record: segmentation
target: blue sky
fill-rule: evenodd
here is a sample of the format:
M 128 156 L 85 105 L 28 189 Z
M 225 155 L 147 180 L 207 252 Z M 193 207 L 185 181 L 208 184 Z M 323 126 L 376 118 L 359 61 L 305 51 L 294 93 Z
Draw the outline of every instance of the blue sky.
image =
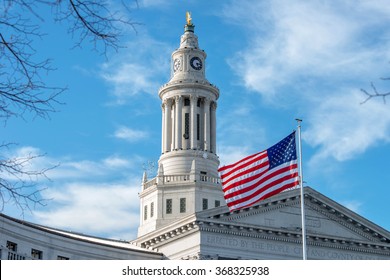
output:
M 43 26 L 46 36 L 40 41 L 34 42 L 41 55 L 49 56 L 57 70 L 44 77 L 48 84 L 68 87 L 68 91 L 59 98 L 67 105 L 58 106 L 49 120 L 29 117 L 10 119 L 2 130 L 2 141 L 20 143 L 9 151 L 10 155 L 25 155 L 32 152 L 47 155 L 32 162 L 30 167 L 38 169 L 61 164 L 47 173 L 51 180 L 39 180 L 43 198 L 49 199 L 47 207 L 37 207 L 23 217 L 27 220 L 46 225 L 106 237 L 128 239 L 135 239 L 139 220 L 138 193 L 141 187 L 142 174 L 145 169 L 152 175 L 156 170 L 151 163 L 156 163 L 161 153 L 161 102 L 158 96 L 158 88 L 170 78 L 170 55 L 178 46 L 185 22 L 185 11 L 191 11 L 200 46 L 207 53 L 206 74 L 209 81 L 220 88 L 217 112 L 217 143 L 221 164 L 228 164 L 245 156 L 265 149 L 280 140 L 296 128 L 295 118 L 302 118 L 303 170 L 306 184 L 384 228 L 390 230 L 389 211 L 390 183 L 390 103 L 386 104 L 380 99 L 373 99 L 362 105 L 365 97 L 360 88 L 370 89 L 370 83 L 374 82 L 380 91 L 389 91 L 390 82 L 381 81 L 380 77 L 390 77 L 390 7 L 386 0 L 355 1 L 293 1 L 139 0 L 139 7 L 133 7 L 131 15 L 134 20 L 143 24 L 136 27 L 138 33 L 128 30 L 122 40 L 123 49 L 108 53 L 107 57 L 93 51 L 88 42 L 80 48 L 73 49 L 74 42 L 66 32 L 66 26 L 52 21 L 48 12 Z M 20 218 L 20 211 L 8 204 L 3 213 Z

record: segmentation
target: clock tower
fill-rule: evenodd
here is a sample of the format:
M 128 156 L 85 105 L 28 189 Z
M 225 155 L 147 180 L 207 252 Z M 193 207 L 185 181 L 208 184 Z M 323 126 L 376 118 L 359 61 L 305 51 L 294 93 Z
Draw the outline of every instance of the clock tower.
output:
M 138 237 L 146 234 L 193 213 L 220 206 L 225 205 L 223 194 L 218 173 L 219 160 L 216 151 L 216 112 L 219 89 L 208 81 L 205 74 L 206 62 L 206 53 L 198 47 L 198 38 L 194 32 L 195 27 L 192 22 L 191 15 L 187 11 L 187 23 L 180 41 L 180 47 L 172 53 L 171 66 L 171 79 L 159 89 L 159 96 L 162 101 L 162 128 L 161 155 L 159 160 L 157 176 L 150 180 L 144 175 L 140 200 L 140 224 L 138 232 Z

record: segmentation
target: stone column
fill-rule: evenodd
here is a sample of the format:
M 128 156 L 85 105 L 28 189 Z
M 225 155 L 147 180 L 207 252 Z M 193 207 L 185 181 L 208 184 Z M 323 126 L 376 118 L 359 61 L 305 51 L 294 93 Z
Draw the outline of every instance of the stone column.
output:
M 165 105 L 164 102 L 161 106 L 162 110 L 162 125 L 161 142 L 162 143 L 161 150 L 162 155 L 165 151 Z
M 182 149 L 182 100 L 183 100 L 182 96 L 176 96 L 175 99 L 176 104 L 175 109 L 175 117 L 176 121 L 175 126 L 176 124 L 175 132 L 176 130 L 175 141 L 175 149 L 178 150 Z
M 190 122 L 190 145 L 191 149 L 195 149 L 197 148 L 196 137 L 196 109 L 198 97 L 197 95 L 191 95 L 190 98 Z
M 204 150 L 206 151 L 210 151 L 210 99 L 208 98 L 206 98 L 204 102 Z
M 175 116 L 176 106 L 177 108 L 174 98 L 171 98 L 172 103 L 171 112 L 171 142 L 170 149 L 171 151 L 174 150 L 176 144 L 175 141 L 176 139 L 175 134 L 176 120 Z
M 216 113 L 217 103 L 214 101 L 211 105 L 211 121 L 210 138 L 211 144 L 210 148 L 211 152 L 215 153 L 216 155 Z
M 166 99 L 164 100 L 165 114 L 164 112 L 165 117 L 165 121 L 164 128 L 165 128 L 164 135 L 164 143 L 165 147 L 164 151 L 167 152 L 171 151 L 171 145 L 172 137 L 171 139 L 172 133 L 171 116 L 172 100 L 170 99 Z

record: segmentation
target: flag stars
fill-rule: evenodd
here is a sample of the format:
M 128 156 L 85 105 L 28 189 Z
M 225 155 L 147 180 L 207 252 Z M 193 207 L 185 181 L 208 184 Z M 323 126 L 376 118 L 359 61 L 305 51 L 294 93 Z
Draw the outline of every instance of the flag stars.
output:
M 284 163 L 297 159 L 296 150 L 295 136 L 295 132 L 294 132 L 288 136 L 281 141 L 276 144 L 268 149 L 267 152 L 269 160 L 269 169 L 271 169 Z

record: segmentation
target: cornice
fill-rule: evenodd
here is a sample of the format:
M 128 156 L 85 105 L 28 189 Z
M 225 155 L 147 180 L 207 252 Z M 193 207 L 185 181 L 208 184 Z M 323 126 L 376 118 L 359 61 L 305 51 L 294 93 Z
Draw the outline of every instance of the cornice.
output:
M 305 194 L 305 205 L 307 200 L 311 201 L 310 207 L 321 213 L 330 219 L 337 222 L 350 230 L 363 237 L 373 242 L 387 243 L 387 246 L 390 246 L 390 236 L 386 236 L 386 231 L 377 228 L 379 227 L 366 220 L 362 217 L 344 207 L 340 207 L 340 205 L 333 202 L 331 203 L 322 200 L 322 199 L 312 196 L 309 194 Z
M 257 205 L 244 209 L 232 212 L 224 213 L 224 216 L 227 216 L 226 220 L 230 221 L 239 220 L 245 217 L 246 217 L 259 214 L 276 210 L 287 206 L 291 206 L 300 204 L 300 197 L 298 196 L 292 196 L 294 197 L 290 197 L 274 201 L 270 201 Z M 213 217 L 220 216 L 221 215 L 217 215 Z
M 162 232 L 158 234 L 145 239 L 139 242 L 142 248 L 153 249 L 158 249 L 158 247 L 181 237 L 183 237 L 194 232 L 198 229 L 197 222 L 193 221 L 171 229 L 166 231 L 167 232 Z
M 196 55 L 200 55 L 205 59 L 207 56 L 207 52 L 206 54 L 205 50 L 201 49 L 198 47 L 184 47 L 182 48 L 178 48 L 174 51 L 173 52 L 171 56 L 173 57 L 178 55 L 179 54 L 187 55 L 190 54 Z
M 200 231 L 237 236 L 242 237 L 246 237 L 279 242 L 283 242 L 295 244 L 302 244 L 302 236 L 301 232 L 298 232 L 280 229 L 265 227 L 246 226 L 240 225 L 230 225 L 227 223 L 222 223 L 215 221 L 197 221 Z M 387 256 L 390 256 L 390 245 L 381 243 L 370 242 L 366 242 L 355 240 L 349 240 L 325 236 L 311 234 L 307 234 L 307 244 L 310 246 L 316 246 L 337 249 L 348 250 L 357 252 L 379 254 Z
M 318 212 L 322 214 L 329 219 L 335 221 L 348 229 L 353 232 L 373 242 L 376 242 L 375 238 L 369 234 L 365 234 L 364 231 L 362 232 L 361 228 L 357 228 L 356 225 L 359 224 L 355 221 L 351 219 L 346 217 L 344 214 L 336 212 L 337 211 L 325 204 L 311 204 L 310 207 Z M 365 232 L 371 232 L 370 228 L 365 227 Z M 386 239 L 382 240 L 385 241 Z M 378 235 L 377 232 L 376 235 Z
M 293 244 L 301 244 L 301 240 L 302 236 L 301 232 L 266 227 L 262 227 L 238 225 L 232 225 L 225 221 L 195 220 L 176 227 L 146 239 L 140 242 L 141 247 L 149 249 L 158 249 L 160 246 L 173 241 L 177 239 L 196 232 L 206 232 L 241 237 L 245 237 L 278 242 L 283 242 Z M 380 254 L 384 256 L 390 256 L 390 245 L 372 242 L 365 242 L 358 240 L 349 240 L 321 235 L 307 234 L 307 246 L 328 248 L 345 250 L 362 253 Z
M 160 87 L 159 92 L 159 96 L 161 99 L 163 95 L 170 91 L 175 90 L 186 90 L 188 91 L 192 89 L 199 89 L 208 91 L 214 94 L 216 99 L 220 98 L 219 97 L 219 88 L 214 85 L 206 80 L 202 79 L 184 79 L 182 80 L 174 80 L 167 83 Z
M 305 206 L 308 206 L 322 214 L 329 219 L 334 221 L 345 227 L 355 233 L 373 242 L 387 243 L 390 247 L 390 236 L 387 236 L 385 230 L 377 229 L 376 225 L 371 223 L 353 212 L 331 200 L 326 201 L 314 193 L 309 192 L 313 189 L 308 189 L 305 194 Z M 208 218 L 217 219 L 222 216 L 228 221 L 238 221 L 243 218 L 246 217 L 276 210 L 288 206 L 300 205 L 300 195 L 288 196 L 290 197 L 282 196 L 278 199 L 275 197 L 265 200 L 260 204 L 252 207 L 232 212 L 233 213 L 227 212 L 220 214 L 214 214 Z

